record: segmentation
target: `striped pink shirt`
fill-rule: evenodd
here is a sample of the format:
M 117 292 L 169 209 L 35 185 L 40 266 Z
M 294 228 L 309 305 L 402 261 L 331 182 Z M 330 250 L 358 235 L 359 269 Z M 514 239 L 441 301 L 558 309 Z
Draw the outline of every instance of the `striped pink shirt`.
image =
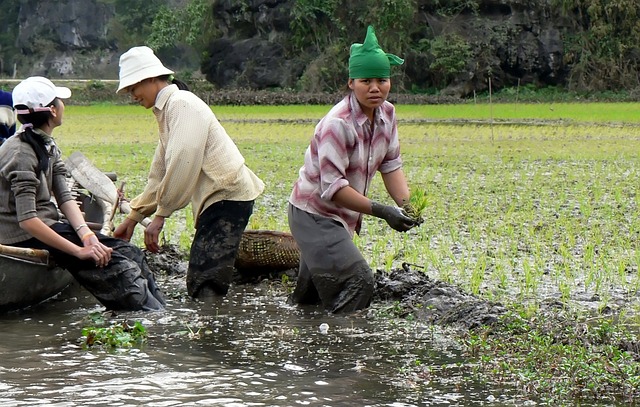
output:
M 299 172 L 299 178 L 295 183 L 289 200 L 291 204 L 304 211 L 337 220 L 345 226 L 352 234 L 357 231 L 362 214 L 337 205 L 332 200 L 335 193 L 345 186 L 349 186 L 366 196 L 372 179 L 377 171 L 387 173 L 397 170 L 402 166 L 397 129 L 397 123 L 394 106 L 388 102 L 377 108 L 374 116 L 375 123 L 372 132 L 370 121 L 361 108 L 352 92 L 334 106 L 317 125 L 311 142 L 305 153 L 304 163 Z

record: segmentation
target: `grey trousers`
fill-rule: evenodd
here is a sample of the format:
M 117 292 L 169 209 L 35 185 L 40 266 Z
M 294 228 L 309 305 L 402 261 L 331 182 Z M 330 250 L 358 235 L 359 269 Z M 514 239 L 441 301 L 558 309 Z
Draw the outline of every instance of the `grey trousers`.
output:
M 154 276 L 146 262 L 144 254 L 141 249 L 126 241 L 96 233 L 101 243 L 113 249 L 111 260 L 108 265 L 102 268 L 97 268 L 93 262 L 79 259 L 66 253 L 51 247 L 34 238 L 15 244 L 17 246 L 45 249 L 50 252 L 56 264 L 68 270 L 80 284 L 84 287 L 109 310 L 128 311 L 142 310 L 147 311 L 160 310 L 164 308 L 165 302 L 162 294 L 156 283 Z M 51 227 L 60 235 L 78 245 L 83 245 L 77 234 L 68 223 L 57 223 Z
M 351 236 L 342 224 L 332 219 L 309 213 L 289 204 L 288 215 L 290 230 L 300 250 L 301 255 L 299 271 L 296 286 L 291 298 L 293 302 L 301 304 L 322 304 L 326 310 L 332 313 L 345 313 L 369 307 L 374 291 L 374 280 L 372 270 L 354 243 Z

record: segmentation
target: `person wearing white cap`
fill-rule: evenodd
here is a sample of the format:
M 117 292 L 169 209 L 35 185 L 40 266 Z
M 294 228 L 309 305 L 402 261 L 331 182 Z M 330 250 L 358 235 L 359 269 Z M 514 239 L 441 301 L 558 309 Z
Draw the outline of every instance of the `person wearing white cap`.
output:
M 55 86 L 48 78 L 33 76 L 19 83 L 13 90 L 13 104 L 22 127 L 0 147 L 0 243 L 16 246 L 48 250 L 57 264 L 66 269 L 106 307 L 112 310 L 158 310 L 164 308 L 164 301 L 140 249 L 125 241 L 95 233 L 87 225 L 77 203 L 70 192 L 66 180 L 67 172 L 52 134 L 54 130 L 62 124 L 65 106 L 62 100 L 71 97 L 71 89 Z M 66 219 L 61 219 L 58 208 Z
M 159 142 L 152 161 L 147 184 L 143 192 L 130 202 L 132 211 L 116 229 L 113 235 L 129 241 L 136 225 L 146 217 L 153 216 L 152 222 L 145 229 L 144 238 L 147 249 L 152 252 L 159 252 L 159 236 L 166 218 L 191 203 L 195 220 L 196 231 L 191 247 L 187 278 L 187 291 L 192 297 L 203 299 L 216 295 L 226 295 L 232 281 L 235 259 L 243 232 L 253 211 L 254 200 L 263 192 L 264 184 L 245 164 L 245 160 L 235 144 L 218 121 L 208 105 L 173 77 L 173 71 L 165 67 L 151 49 L 145 46 L 132 47 L 120 57 L 118 93 L 128 92 L 133 100 L 153 112 L 159 125 Z

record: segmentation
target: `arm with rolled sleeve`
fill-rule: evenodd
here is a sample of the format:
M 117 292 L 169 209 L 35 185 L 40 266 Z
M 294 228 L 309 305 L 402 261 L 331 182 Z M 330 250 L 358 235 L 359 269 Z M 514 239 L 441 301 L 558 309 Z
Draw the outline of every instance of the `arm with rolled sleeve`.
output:
M 409 191 L 406 179 L 402 167 L 402 161 L 400 153 L 400 148 L 399 139 L 397 131 L 397 122 L 394 114 L 389 147 L 386 155 L 379 168 L 386 190 L 399 207 L 409 199 Z
M 342 189 L 349 186 L 349 182 L 347 178 L 347 170 L 350 164 L 348 151 L 350 146 L 353 145 L 357 136 L 354 129 L 347 125 L 344 120 L 335 119 L 328 122 L 322 132 L 316 135 L 312 148 L 317 148 L 318 164 L 318 168 L 320 180 L 321 198 L 327 201 L 333 200 L 335 194 Z
M 16 152 L 15 158 L 5 164 L 3 170 L 10 185 L 15 201 L 15 210 L 18 222 L 41 216 L 46 223 L 50 225 L 57 221 L 59 216 L 55 205 L 51 200 L 51 192 L 46 182 L 46 178 L 42 173 L 40 178 L 37 177 L 37 159 L 29 146 L 24 147 Z M 52 175 L 53 179 L 57 179 L 59 186 L 63 175 L 59 173 Z M 61 199 L 70 199 L 68 192 L 66 196 L 61 194 Z
M 356 142 L 358 135 L 353 127 L 348 125 L 344 120 L 333 120 L 325 131 L 319 143 L 318 150 L 322 191 L 321 199 L 330 200 L 342 207 L 361 213 L 371 214 L 369 199 L 351 186 L 347 178 L 347 169 L 354 164 L 350 162 L 350 154 Z
M 165 173 L 164 160 L 164 146 L 160 142 L 155 151 L 150 168 L 147 183 L 142 193 L 134 198 L 130 203 L 131 211 L 126 217 L 140 224 L 145 217 L 154 214 L 158 205 L 156 199 L 158 187 Z
M 400 147 L 398 134 L 397 129 L 397 122 L 394 114 L 393 119 L 393 124 L 391 129 L 391 133 L 389 139 L 389 145 L 385 156 L 379 168 L 380 174 L 389 173 L 394 171 L 402 167 L 402 160 L 400 154 Z

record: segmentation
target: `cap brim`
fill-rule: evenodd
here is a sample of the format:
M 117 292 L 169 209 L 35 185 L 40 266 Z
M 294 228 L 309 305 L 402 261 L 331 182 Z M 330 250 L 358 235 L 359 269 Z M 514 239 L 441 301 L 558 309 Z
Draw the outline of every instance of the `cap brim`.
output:
M 63 99 L 65 99 L 70 98 L 72 93 L 70 89 L 66 87 L 57 87 L 55 88 L 56 92 L 56 97 Z
M 123 82 L 121 81 L 118 88 L 116 92 L 116 94 L 121 94 L 125 93 L 127 88 L 130 86 L 140 82 L 128 83 L 132 81 Z

